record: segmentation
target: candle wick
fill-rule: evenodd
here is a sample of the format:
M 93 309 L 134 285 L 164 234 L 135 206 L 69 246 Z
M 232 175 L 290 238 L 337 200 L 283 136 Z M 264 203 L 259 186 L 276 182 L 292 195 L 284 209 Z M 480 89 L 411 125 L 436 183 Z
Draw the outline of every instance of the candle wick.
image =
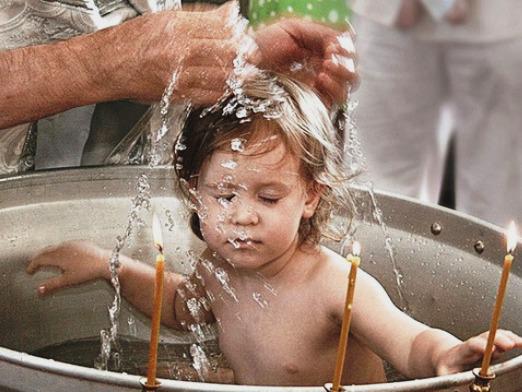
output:
M 159 244 L 156 244 L 157 250 L 158 248 L 159 253 L 163 255 L 163 246 Z

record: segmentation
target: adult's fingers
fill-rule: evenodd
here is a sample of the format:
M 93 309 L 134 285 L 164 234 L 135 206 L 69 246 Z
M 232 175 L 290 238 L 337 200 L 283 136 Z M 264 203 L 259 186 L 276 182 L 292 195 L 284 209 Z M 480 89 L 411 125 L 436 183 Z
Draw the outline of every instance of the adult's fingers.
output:
M 345 102 L 348 96 L 349 91 L 349 87 L 346 81 L 339 79 L 333 78 L 330 74 L 322 73 L 318 75 L 316 83 L 314 87 L 318 91 L 326 105 L 329 106 L 334 103 L 341 103 Z
M 467 345 L 468 349 L 472 351 L 473 353 L 477 353 L 482 354 L 485 350 L 487 343 L 487 334 L 480 334 L 482 335 L 475 336 L 469 339 L 468 338 Z
M 335 30 L 327 26 L 314 22 L 295 19 L 288 19 L 284 27 L 300 44 L 302 47 L 317 53 L 325 53 L 330 44 L 336 42 L 338 37 L 346 34 L 351 37 L 351 33 Z
M 496 334 L 494 343 L 498 350 L 505 351 L 513 349 L 517 347 L 522 347 L 522 337 L 515 334 L 511 331 L 505 330 L 498 330 Z

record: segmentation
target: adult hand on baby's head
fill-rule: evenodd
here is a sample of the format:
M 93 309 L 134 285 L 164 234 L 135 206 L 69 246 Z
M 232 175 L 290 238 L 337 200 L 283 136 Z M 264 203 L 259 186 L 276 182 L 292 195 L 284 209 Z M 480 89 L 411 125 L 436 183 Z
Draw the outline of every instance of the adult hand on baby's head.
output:
M 352 32 L 341 32 L 316 22 L 292 18 L 285 19 L 258 30 L 254 36 L 259 49 L 251 58 L 252 62 L 260 67 L 289 74 L 294 64 L 302 63 L 306 67 L 291 74 L 317 90 L 327 104 L 338 103 L 344 103 L 349 92 L 358 87 L 359 78 L 355 68 L 356 57 Z
M 30 262 L 26 270 L 27 273 L 32 274 L 44 267 L 55 267 L 61 270 L 60 275 L 51 278 L 39 285 L 38 292 L 41 295 L 47 295 L 59 289 L 102 278 L 109 279 L 110 275 L 108 264 L 108 260 L 110 256 L 109 251 L 101 248 L 92 243 L 85 241 L 69 241 L 55 246 L 47 247 L 32 257 Z
M 483 356 L 486 348 L 489 332 L 484 332 L 465 341 L 453 347 L 442 354 L 438 360 L 437 371 L 437 375 L 444 375 L 456 373 L 461 371 L 468 370 L 478 362 Z M 495 337 L 493 349 L 493 358 L 497 357 L 504 352 L 518 348 L 522 348 L 522 338 L 511 331 L 505 330 L 497 330 Z

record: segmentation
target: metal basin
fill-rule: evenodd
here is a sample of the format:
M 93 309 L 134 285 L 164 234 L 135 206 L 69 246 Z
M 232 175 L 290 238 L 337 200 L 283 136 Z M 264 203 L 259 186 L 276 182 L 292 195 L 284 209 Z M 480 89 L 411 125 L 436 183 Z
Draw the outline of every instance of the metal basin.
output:
M 191 234 L 174 191 L 173 170 L 166 168 L 152 169 L 136 167 L 108 167 L 43 172 L 0 180 L 0 283 L 3 291 L 0 300 L 0 391 L 140 391 L 139 376 L 103 371 L 52 360 L 29 354 L 67 342 L 96 338 L 100 330 L 108 328 L 107 307 L 112 301 L 112 288 L 101 281 L 66 290 L 44 299 L 36 297 L 37 283 L 53 272 L 43 271 L 29 277 L 24 271 L 31 254 L 46 246 L 70 239 L 89 239 L 110 249 L 126 228 L 131 199 L 135 196 L 137 177 L 144 172 L 148 176 L 155 209 L 166 226 L 164 234 L 168 260 L 187 249 L 201 247 L 201 243 Z M 414 201 L 387 194 L 377 193 L 377 201 L 382 210 L 395 251 L 396 262 L 403 276 L 403 294 L 411 315 L 427 324 L 445 329 L 462 338 L 487 330 L 505 249 L 502 233 L 497 228 L 472 218 L 435 206 L 427 206 Z M 363 268 L 380 280 L 397 304 L 401 305 L 392 264 L 389 260 L 381 227 L 363 219 L 358 223 L 356 236 L 364 245 Z M 418 380 L 349 387 L 354 391 L 466 391 L 473 377 L 470 371 L 454 375 Z M 262 387 L 191 382 L 163 379 L 161 391 L 324 391 L 324 387 Z M 517 294 L 522 292 L 522 269 L 519 250 L 515 255 L 515 262 L 504 307 L 501 326 L 522 333 L 519 316 L 522 311 L 522 301 Z M 521 391 L 522 355 L 516 351 L 493 367 L 497 374 L 493 390 L 506 392 Z M 149 321 L 124 302 L 120 320 L 120 335 L 144 341 L 149 335 Z M 136 230 L 125 253 L 141 260 L 153 260 L 151 234 L 147 225 Z M 191 343 L 187 335 L 163 329 L 162 341 L 175 346 Z M 176 264 L 169 267 L 178 271 L 188 271 L 188 264 Z M 477 241 L 482 241 L 484 250 L 479 254 Z M 440 232 L 433 230 L 433 223 L 440 225 Z

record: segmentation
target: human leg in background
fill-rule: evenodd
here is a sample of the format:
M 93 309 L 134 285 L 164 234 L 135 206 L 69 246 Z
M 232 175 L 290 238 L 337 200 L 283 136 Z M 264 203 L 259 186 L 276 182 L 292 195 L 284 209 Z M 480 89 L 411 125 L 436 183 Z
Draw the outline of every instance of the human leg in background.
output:
M 522 80 L 519 73 L 522 68 L 522 37 L 486 44 L 454 44 L 447 55 L 450 83 L 455 103 L 455 116 L 457 135 L 456 200 L 457 209 L 472 215 L 504 227 L 513 219 L 518 222 L 522 222 L 522 111 L 520 107 L 522 100 Z
M 430 190 L 430 195 L 423 195 L 426 201 L 437 203 L 442 173 L 443 157 L 438 155 L 437 140 L 437 133 L 440 109 L 446 95 L 446 76 L 441 70 L 440 47 L 436 44 L 417 40 L 407 32 L 383 26 L 354 14 L 353 21 L 358 34 L 357 45 L 360 62 L 361 87 L 353 94 L 359 104 L 355 114 L 364 152 L 367 158 L 368 172 L 369 179 L 373 181 L 376 188 L 419 198 L 423 188 Z

